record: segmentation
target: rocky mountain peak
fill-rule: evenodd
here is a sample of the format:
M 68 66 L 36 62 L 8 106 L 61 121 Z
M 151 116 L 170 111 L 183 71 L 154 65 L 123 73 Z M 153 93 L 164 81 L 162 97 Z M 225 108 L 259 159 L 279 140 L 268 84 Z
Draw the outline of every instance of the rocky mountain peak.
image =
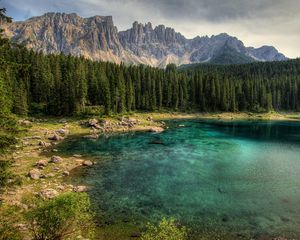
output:
M 164 67 L 167 63 L 183 64 L 203 62 L 214 62 L 217 58 L 219 63 L 224 61 L 221 58 L 227 59 L 233 56 L 239 56 L 233 61 L 229 63 L 240 63 L 241 58 L 243 62 L 258 61 L 279 61 L 287 59 L 284 55 L 278 52 L 274 47 L 266 46 L 259 48 L 245 47 L 242 41 L 225 33 L 210 37 L 206 36 L 202 37 L 198 36 L 193 39 L 187 39 L 181 34 L 177 32 L 172 28 L 161 25 L 153 27 L 151 22 L 144 24 L 135 21 L 130 29 L 118 32 L 118 28 L 114 25 L 112 16 L 95 16 L 87 18 L 83 18 L 74 13 L 55 13 L 51 12 L 38 17 L 34 17 L 22 22 L 16 22 L 9 24 L 5 24 L 6 35 L 18 43 L 22 43 L 37 51 L 42 51 L 46 53 L 60 53 L 71 54 L 77 56 L 81 56 L 96 60 L 111 61 L 119 63 L 124 62 L 137 64 L 141 63 L 155 66 Z

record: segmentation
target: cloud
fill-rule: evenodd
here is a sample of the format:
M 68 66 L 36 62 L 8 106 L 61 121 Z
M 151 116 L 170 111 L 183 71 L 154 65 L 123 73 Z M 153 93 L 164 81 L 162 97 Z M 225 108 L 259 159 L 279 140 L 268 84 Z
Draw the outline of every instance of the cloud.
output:
M 131 26 L 133 21 L 137 20 L 144 23 L 150 21 L 155 25 L 162 24 L 172 27 L 186 36 L 191 38 L 197 35 L 208 35 L 217 34 L 221 32 L 226 32 L 239 38 L 248 46 L 252 45 L 256 47 L 263 45 L 273 45 L 289 57 L 295 57 L 300 56 L 300 48 L 297 46 L 300 41 L 300 27 L 298 27 L 300 20 L 300 0 L 198 0 L 75 0 L 0 0 L 0 5 L 4 5 L 8 9 L 8 13 L 13 16 L 16 20 L 22 20 L 32 16 L 40 15 L 46 12 L 52 11 L 67 12 L 75 12 L 82 16 L 86 17 L 94 15 L 112 15 L 116 25 L 119 29 L 123 30 L 127 29 Z

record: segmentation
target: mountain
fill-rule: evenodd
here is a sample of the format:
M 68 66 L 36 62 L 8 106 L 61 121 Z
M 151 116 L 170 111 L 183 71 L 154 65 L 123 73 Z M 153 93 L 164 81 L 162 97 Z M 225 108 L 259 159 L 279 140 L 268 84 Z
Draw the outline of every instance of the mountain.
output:
M 96 16 L 88 18 L 83 18 L 74 13 L 70 14 L 60 13 L 47 13 L 41 16 L 31 18 L 25 21 L 9 23 L 2 26 L 5 30 L 5 34 L 13 40 L 37 51 L 42 51 L 45 53 L 61 53 L 84 57 L 95 60 L 110 61 L 118 63 L 123 62 L 134 64 L 146 64 L 158 67 L 163 67 L 170 63 L 174 63 L 178 65 L 194 63 L 238 64 L 256 61 L 277 61 L 288 60 L 285 56 L 277 51 L 274 47 L 268 46 L 264 46 L 260 48 L 246 47 L 240 40 L 225 33 L 210 37 L 206 36 L 202 37 L 198 36 L 192 39 L 188 39 L 171 28 L 160 25 L 153 28 L 151 23 L 143 24 L 134 21 L 132 28 L 125 31 L 118 31 L 111 16 Z

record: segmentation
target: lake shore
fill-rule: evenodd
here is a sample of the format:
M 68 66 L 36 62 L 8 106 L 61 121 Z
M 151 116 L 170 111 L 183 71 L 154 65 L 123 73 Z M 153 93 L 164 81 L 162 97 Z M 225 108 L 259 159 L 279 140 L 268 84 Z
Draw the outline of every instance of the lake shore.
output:
M 27 120 L 20 120 L 20 124 L 24 126 L 27 130 L 20 140 L 19 144 L 15 145 L 15 150 L 1 157 L 2 160 L 11 160 L 13 163 L 11 170 L 21 179 L 22 184 L 12 189 L 7 189 L 1 197 L 5 203 L 12 204 L 19 204 L 24 197 L 33 194 L 37 194 L 46 189 L 53 189 L 59 193 L 70 191 L 75 187 L 66 184 L 64 180 L 74 168 L 83 166 L 84 161 L 90 161 L 84 156 L 65 156 L 59 153 L 56 147 L 64 141 L 74 137 L 85 137 L 94 140 L 100 137 L 116 133 L 133 132 L 139 131 L 160 132 L 167 128 L 163 121 L 181 119 L 206 119 L 229 120 L 254 120 L 291 121 L 300 121 L 300 113 L 265 113 L 261 114 L 249 113 L 189 113 L 167 112 L 162 113 L 156 112 L 151 113 L 134 113 L 123 116 L 107 117 L 100 120 L 95 117 L 83 119 L 67 118 L 44 118 L 38 119 L 30 118 Z M 29 171 L 38 169 L 42 176 L 35 180 L 31 179 Z M 54 164 L 48 164 L 53 156 L 62 157 L 61 161 Z M 91 120 L 97 120 L 97 123 L 92 123 Z M 54 137 L 58 139 L 54 140 L 49 140 Z M 38 166 L 42 164 L 46 166 Z
M 88 186 L 74 186 L 68 182 L 68 176 L 75 168 L 87 168 L 92 166 L 95 162 L 89 156 L 73 155 L 66 155 L 59 152 L 59 145 L 71 138 L 76 137 L 86 137 L 92 140 L 115 133 L 132 132 L 138 131 L 161 132 L 167 127 L 163 121 L 181 119 L 205 119 L 232 120 L 261 120 L 284 121 L 300 121 L 300 113 L 267 113 L 263 114 L 245 113 L 173 113 L 134 113 L 123 116 L 109 117 L 100 119 L 96 117 L 83 119 L 67 118 L 47 118 L 35 119 L 31 118 L 24 120 L 20 120 L 20 124 L 28 130 L 23 135 L 13 151 L 1 157 L 1 160 L 11 160 L 13 163 L 11 170 L 21 182 L 20 186 L 15 186 L 7 189 L 1 196 L 2 202 L 6 205 L 11 205 L 20 207 L 22 211 L 26 211 L 29 207 L 24 200 L 35 196 L 39 196 L 46 199 L 54 197 L 62 193 L 73 191 L 79 192 L 88 190 Z

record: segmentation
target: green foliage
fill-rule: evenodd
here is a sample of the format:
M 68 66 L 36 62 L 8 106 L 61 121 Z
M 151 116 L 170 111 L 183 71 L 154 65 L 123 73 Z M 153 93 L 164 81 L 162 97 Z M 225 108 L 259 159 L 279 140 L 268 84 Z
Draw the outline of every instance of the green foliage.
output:
M 1 22 L 1 21 L 10 22 L 12 22 L 12 18 L 7 16 L 6 13 L 6 8 L 0 8 L 0 24 Z
M 2 189 L 7 185 L 8 181 L 12 176 L 13 175 L 9 172 L 10 162 L 2 160 L 0 160 L 0 192 L 1 194 Z
M 14 206 L 4 206 L 0 208 L 0 214 L 1 218 L 0 225 L 0 240 L 20 240 L 22 239 L 20 231 L 14 226 L 19 222 L 20 222 L 20 215 L 18 207 Z
M 225 48 L 224 48 L 223 52 L 216 57 L 213 57 L 210 62 L 214 64 L 236 64 L 247 63 L 251 63 L 255 61 L 252 58 L 248 57 L 241 53 L 237 52 L 234 48 L 227 47 Z
M 47 201 L 38 203 L 38 206 L 27 213 L 26 217 L 30 224 L 30 230 L 31 230 L 35 240 L 50 240 L 73 239 L 80 234 L 83 235 L 91 235 L 93 232 L 92 216 L 90 210 L 90 204 L 88 195 L 84 193 L 67 193 Z
M 142 234 L 141 239 L 142 240 L 186 240 L 187 238 L 187 229 L 184 227 L 178 227 L 174 219 L 172 219 L 168 220 L 164 218 L 159 224 L 158 226 L 152 225 L 153 224 L 148 224 L 148 228 L 146 232 Z
M 103 106 L 87 106 L 83 112 L 82 111 L 82 116 L 103 116 L 105 114 L 105 110 Z
M 16 135 L 17 135 L 19 131 L 17 122 L 14 116 L 8 115 L 0 114 L 0 154 L 3 154 L 7 148 L 11 146 L 12 145 L 17 143 Z

